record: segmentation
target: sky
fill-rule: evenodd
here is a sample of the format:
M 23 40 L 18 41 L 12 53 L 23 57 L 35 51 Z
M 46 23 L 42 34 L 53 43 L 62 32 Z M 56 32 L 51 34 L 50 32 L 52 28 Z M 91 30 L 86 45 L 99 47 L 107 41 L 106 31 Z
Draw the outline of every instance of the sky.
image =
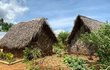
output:
M 110 21 L 110 0 L 0 0 L 0 17 L 5 19 L 5 21 L 14 23 L 15 24 L 19 22 L 26 21 L 28 21 L 39 17 L 43 17 L 48 18 L 48 22 L 50 26 L 56 33 L 62 31 L 69 31 L 69 33 L 72 29 L 74 25 L 74 21 L 78 14 L 85 16 L 101 21 L 105 22 L 106 21 Z

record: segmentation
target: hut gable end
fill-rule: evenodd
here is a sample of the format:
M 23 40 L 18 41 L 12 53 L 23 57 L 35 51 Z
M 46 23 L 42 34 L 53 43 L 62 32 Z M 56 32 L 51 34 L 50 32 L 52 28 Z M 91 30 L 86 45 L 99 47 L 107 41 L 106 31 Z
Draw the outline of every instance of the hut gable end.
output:
M 90 33 L 91 31 L 98 30 L 103 24 L 103 22 L 98 21 L 84 16 L 78 15 L 75 21 L 74 26 L 72 30 L 72 31 L 68 37 L 66 41 L 67 41 L 68 52 L 75 53 L 84 54 L 88 54 L 91 50 L 88 49 L 85 45 L 80 42 L 82 41 L 78 41 L 78 37 L 79 38 L 81 34 L 83 34 L 87 32 Z M 94 50 L 93 48 L 92 52 Z
M 32 21 L 24 22 L 19 23 L 11 27 L 9 31 L 7 33 L 0 41 L 0 47 L 5 47 L 10 49 L 15 48 L 23 48 L 30 44 L 32 40 L 33 41 L 37 41 L 37 38 L 40 38 L 36 35 L 42 34 L 42 28 L 45 32 L 44 27 L 47 29 L 49 30 L 47 31 L 46 29 L 46 31 L 51 33 L 49 35 L 51 40 L 53 38 L 54 42 L 58 41 L 57 40 L 51 29 L 48 25 L 45 19 L 43 18 L 38 19 L 40 18 L 33 20 Z M 44 26 L 45 25 L 47 26 Z
M 83 32 L 83 33 L 87 32 L 91 32 L 91 31 L 99 29 L 103 23 L 103 22 L 98 21 L 84 16 L 78 15 L 75 21 L 74 26 L 71 33 L 70 34 L 67 39 L 67 41 L 70 45 L 72 39 L 74 39 L 76 34 L 77 35 L 78 35 L 78 31 L 79 31 L 83 30 L 81 29 L 82 27 L 84 31 Z

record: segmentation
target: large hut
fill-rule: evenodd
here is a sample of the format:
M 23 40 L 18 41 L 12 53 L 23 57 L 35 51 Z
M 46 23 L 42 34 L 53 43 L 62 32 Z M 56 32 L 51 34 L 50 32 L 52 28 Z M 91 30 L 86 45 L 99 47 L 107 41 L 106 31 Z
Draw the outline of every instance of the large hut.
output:
M 9 31 L 6 34 L 0 41 L 0 48 L 3 49 L 3 52 L 12 52 L 10 53 L 14 54 L 15 57 L 22 57 L 23 55 L 23 51 L 25 48 L 26 47 L 36 48 L 40 49 L 43 55 L 47 55 L 51 53 L 52 53 L 52 46 L 56 41 L 57 43 L 57 40 L 54 34 L 51 29 L 47 23 L 46 19 L 44 18 L 37 18 L 39 19 L 35 19 L 31 21 L 25 22 L 21 22 L 11 27 Z
M 91 31 L 98 30 L 101 26 L 103 23 L 103 22 L 98 21 L 84 16 L 78 15 L 75 21 L 74 27 L 73 27 L 72 31 L 68 37 L 66 41 L 67 41 L 67 46 L 69 54 L 70 53 L 74 53 L 86 55 L 90 55 L 92 52 L 92 54 L 96 52 L 95 51 L 96 48 L 89 46 L 85 45 L 80 41 L 78 40 L 81 34 L 83 34 L 87 32 L 90 33 Z

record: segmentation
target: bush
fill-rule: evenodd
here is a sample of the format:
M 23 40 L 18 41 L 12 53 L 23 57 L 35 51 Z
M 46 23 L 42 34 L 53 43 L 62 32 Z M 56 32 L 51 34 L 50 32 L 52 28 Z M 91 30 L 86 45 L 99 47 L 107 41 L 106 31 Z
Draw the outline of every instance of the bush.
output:
M 37 58 L 41 57 L 42 53 L 41 55 L 41 50 L 37 48 L 25 48 L 24 52 L 23 50 L 24 54 L 24 61 L 25 61 L 27 65 L 26 69 L 29 70 L 40 70 L 40 67 L 37 65 L 36 60 Z M 31 61 L 30 62 L 30 60 L 31 60 Z
M 24 56 L 23 54 L 24 58 L 24 59 L 26 62 L 33 58 L 31 51 L 31 49 L 29 48 L 25 48 L 25 50 L 23 50 Z M 31 57 L 30 58 L 30 56 L 31 56 Z
M 8 62 L 12 62 L 14 57 L 15 56 L 11 53 L 6 53 L 6 59 Z
M 33 56 L 35 59 L 40 58 L 42 54 L 41 55 L 41 50 L 37 48 L 34 48 L 32 51 Z
M 85 63 L 82 59 L 74 57 L 74 58 L 71 56 L 65 56 L 63 62 L 67 64 L 68 66 L 72 68 L 72 70 L 87 70 L 86 65 L 85 67 Z
M 2 52 L 0 52 L 0 59 L 4 59 L 3 60 L 5 59 L 5 54 Z
M 58 35 L 58 39 L 60 43 L 61 42 L 64 43 L 67 38 L 67 36 L 70 34 L 67 32 L 62 32 Z
M 5 60 L 9 62 L 12 62 L 13 58 L 14 60 L 14 55 L 11 53 L 6 53 L 0 52 L 0 59 Z
M 53 45 L 53 47 L 55 54 L 57 54 L 58 57 L 61 57 L 63 54 L 63 49 L 64 45 L 62 44 L 57 43 Z
M 24 54 L 24 59 L 25 61 L 29 61 L 33 59 L 37 59 L 37 58 L 41 57 L 41 50 L 37 48 L 32 48 L 34 49 L 30 48 L 25 48 L 24 52 L 23 50 Z
M 61 49 L 57 47 L 55 48 L 54 49 L 55 54 L 56 53 L 58 57 L 61 57 L 62 55 L 62 49 Z
M 27 64 L 26 70 L 40 70 L 39 64 L 38 66 L 35 62 L 36 61 L 31 60 L 33 61 L 29 61 Z
M 96 50 L 98 57 L 99 55 L 100 61 L 100 62 L 105 63 L 110 62 L 110 55 L 109 57 L 110 53 L 110 25 L 109 24 L 105 24 L 105 26 L 103 26 L 100 30 L 93 32 L 89 33 L 91 34 L 85 33 L 87 34 L 82 35 L 81 39 L 84 43 L 89 44 L 92 46 L 97 47 L 97 50 Z
M 96 47 L 97 48 L 96 52 L 98 57 L 99 57 L 99 64 L 100 62 L 102 66 L 105 70 L 110 64 L 110 55 L 109 57 L 110 53 L 110 24 L 105 24 L 104 26 L 97 31 L 94 31 L 89 34 L 89 33 L 84 34 L 82 35 L 80 40 L 84 42 L 84 43 L 93 47 Z

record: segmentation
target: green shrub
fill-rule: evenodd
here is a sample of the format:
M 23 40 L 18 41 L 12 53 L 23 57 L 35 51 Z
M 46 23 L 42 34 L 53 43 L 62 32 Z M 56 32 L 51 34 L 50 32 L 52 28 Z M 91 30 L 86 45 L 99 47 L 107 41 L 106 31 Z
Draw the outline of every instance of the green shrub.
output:
M 58 41 L 57 45 L 54 46 L 59 47 L 57 48 L 62 50 L 58 50 L 59 52 L 63 50 L 64 51 L 66 51 L 66 47 L 65 43 L 66 45 L 66 40 L 69 34 L 68 32 L 61 32 L 58 36 L 58 38 L 57 36 Z
M 40 58 L 42 54 L 41 55 L 41 50 L 37 48 L 34 48 L 32 51 L 33 56 L 35 59 Z
M 61 32 L 58 36 L 58 41 L 64 43 L 67 38 L 67 36 L 70 34 L 67 32 Z
M 58 57 L 61 57 L 63 53 L 62 54 L 63 50 L 61 46 L 63 46 L 58 43 L 57 43 L 53 45 L 54 53 L 57 54 Z
M 74 57 L 74 58 L 71 56 L 65 56 L 63 62 L 65 63 L 74 70 L 87 70 L 86 65 L 85 67 L 85 63 L 82 59 Z
M 13 58 L 14 60 L 14 55 L 11 53 L 6 53 L 0 52 L 0 59 L 5 60 L 9 62 L 12 62 Z
M 110 55 L 109 57 L 110 53 L 110 24 L 105 24 L 105 25 L 98 30 L 99 31 L 94 31 L 90 33 L 83 34 L 80 39 L 82 41 L 86 44 L 92 46 L 92 47 L 96 47 L 97 48 L 96 52 L 98 57 L 99 57 L 99 65 L 101 62 L 101 69 L 105 69 L 104 70 L 110 65 Z
M 26 70 L 40 70 L 40 65 L 39 67 L 38 62 L 37 64 L 35 60 L 31 60 L 33 61 L 28 61 L 30 62 L 26 63 Z
M 37 58 L 41 57 L 42 54 L 41 54 L 41 50 L 37 48 L 25 48 L 25 50 L 23 51 L 24 52 L 24 60 L 26 63 L 27 66 L 26 68 L 27 70 L 40 70 L 40 67 L 37 65 L 36 60 Z M 30 58 L 31 58 L 31 61 L 30 61 Z M 31 57 L 30 57 L 31 56 Z
M 25 48 L 25 50 L 23 50 L 24 55 L 23 53 L 24 60 L 26 61 L 26 62 L 30 60 L 28 58 L 31 53 L 31 49 L 29 48 Z
M 2 52 L 0 52 L 0 59 L 5 59 L 5 54 Z
M 56 53 L 58 57 L 61 57 L 62 55 L 62 49 L 58 48 L 54 48 L 54 52 Z
M 109 57 L 110 53 L 110 24 L 105 24 L 102 28 L 97 31 L 94 31 L 89 34 L 87 33 L 83 35 L 82 34 L 81 40 L 85 43 L 91 45 L 93 47 L 97 47 L 97 48 L 96 52 L 100 59 L 101 64 L 102 63 L 106 63 L 105 64 L 109 62 L 110 62 L 110 55 Z M 95 50 L 95 49 L 94 48 L 94 50 Z
M 24 52 L 23 50 L 24 54 L 24 60 L 27 61 L 34 59 L 36 59 L 40 57 L 41 57 L 41 50 L 37 48 L 32 48 L 34 49 L 30 48 L 25 48 Z
M 15 56 L 11 53 L 6 53 L 6 59 L 8 62 L 12 62 L 14 57 Z

